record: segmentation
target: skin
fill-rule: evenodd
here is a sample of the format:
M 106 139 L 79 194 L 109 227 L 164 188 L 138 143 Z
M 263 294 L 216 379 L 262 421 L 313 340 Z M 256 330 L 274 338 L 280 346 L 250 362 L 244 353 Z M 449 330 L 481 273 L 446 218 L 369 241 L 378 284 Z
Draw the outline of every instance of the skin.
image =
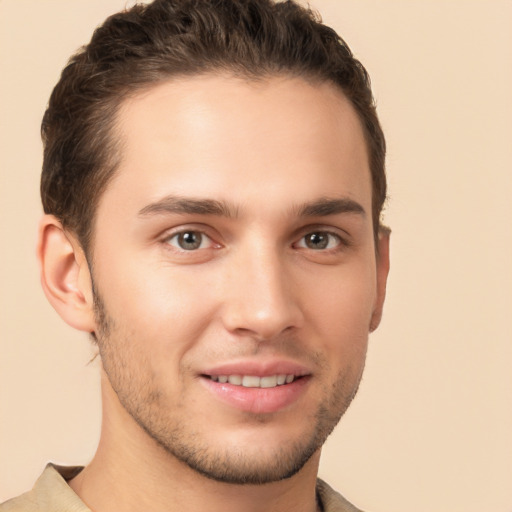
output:
M 388 238 L 381 235 L 376 249 L 371 218 L 371 182 L 364 136 L 357 115 L 342 93 L 331 84 L 310 83 L 298 78 L 273 77 L 257 82 L 213 75 L 176 80 L 149 88 L 126 101 L 119 115 L 117 133 L 122 143 L 122 161 L 115 176 L 100 199 L 96 217 L 93 247 L 89 265 L 77 241 L 51 215 L 42 220 L 40 250 L 43 288 L 59 314 L 74 327 L 96 334 L 102 360 L 103 427 L 98 450 L 92 462 L 70 484 L 89 507 L 96 511 L 150 508 L 154 510 L 315 510 L 315 483 L 321 446 L 350 403 L 358 387 L 364 364 L 368 335 L 380 322 L 388 267 Z M 256 394 L 247 410 L 220 399 L 206 375 L 223 365 L 252 365 L 261 369 L 284 363 L 302 371 L 301 389 L 284 405 L 267 412 Z M 188 239 L 200 244 L 183 246 Z

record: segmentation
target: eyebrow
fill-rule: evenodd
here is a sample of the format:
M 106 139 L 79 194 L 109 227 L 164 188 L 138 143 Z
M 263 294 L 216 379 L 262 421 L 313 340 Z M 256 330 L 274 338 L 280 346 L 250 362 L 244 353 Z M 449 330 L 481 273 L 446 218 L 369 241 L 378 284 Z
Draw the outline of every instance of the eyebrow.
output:
M 230 218 L 234 218 L 238 216 L 238 209 L 230 205 L 226 202 L 212 199 L 192 198 L 171 195 L 163 198 L 142 208 L 139 212 L 139 216 L 144 217 L 162 214 L 185 214 L 208 215 L 218 216 Z M 347 213 L 354 213 L 366 217 L 366 212 L 360 203 L 348 198 L 332 198 L 324 197 L 313 201 L 304 203 L 292 209 L 294 214 L 300 217 L 321 217 Z
M 351 213 L 358 214 L 366 218 L 366 211 L 360 203 L 348 198 L 331 198 L 325 197 L 314 201 L 305 203 L 301 205 L 297 208 L 297 212 L 300 217 L 320 217 L 340 214 Z
M 138 214 L 143 217 L 161 214 L 166 214 L 170 213 L 179 214 L 216 215 L 230 218 L 238 216 L 236 210 L 225 202 L 211 199 L 202 199 L 188 198 L 177 196 L 167 196 L 159 200 L 146 206 L 140 210 Z

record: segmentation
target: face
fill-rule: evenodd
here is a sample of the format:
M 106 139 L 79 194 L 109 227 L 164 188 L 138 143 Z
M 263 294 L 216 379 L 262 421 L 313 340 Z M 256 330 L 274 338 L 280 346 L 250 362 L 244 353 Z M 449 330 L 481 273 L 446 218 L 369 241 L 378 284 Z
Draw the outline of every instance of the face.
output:
M 167 455 L 212 478 L 233 483 L 259 483 L 275 481 L 296 473 L 319 449 L 355 395 L 363 371 L 369 328 L 379 314 L 383 299 L 371 219 L 371 181 L 363 134 L 354 110 L 339 90 L 329 84 L 312 84 L 297 78 L 272 78 L 256 83 L 223 76 L 202 76 L 158 85 L 126 101 L 120 113 L 117 129 L 123 147 L 121 166 L 100 200 L 96 217 L 92 269 L 96 298 L 96 332 L 104 369 L 116 398 L 129 421 L 138 423 L 150 443 L 158 442 Z

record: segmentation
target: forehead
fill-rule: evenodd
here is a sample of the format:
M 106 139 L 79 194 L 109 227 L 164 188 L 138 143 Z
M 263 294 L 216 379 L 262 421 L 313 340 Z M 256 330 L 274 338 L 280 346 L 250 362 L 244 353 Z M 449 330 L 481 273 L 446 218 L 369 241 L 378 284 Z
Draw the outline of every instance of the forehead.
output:
M 167 194 L 216 198 L 247 206 L 276 208 L 288 200 L 298 203 L 309 201 L 312 196 L 347 196 L 365 204 L 365 209 L 371 210 L 371 187 L 366 146 L 360 122 L 354 108 L 337 87 L 329 83 L 313 83 L 300 78 L 273 77 L 258 81 L 245 80 L 228 76 L 207 75 L 177 79 L 151 87 L 126 100 L 121 106 L 116 123 L 116 136 L 121 144 L 121 163 L 100 204 L 122 198 L 125 203 L 141 208 L 147 203 Z

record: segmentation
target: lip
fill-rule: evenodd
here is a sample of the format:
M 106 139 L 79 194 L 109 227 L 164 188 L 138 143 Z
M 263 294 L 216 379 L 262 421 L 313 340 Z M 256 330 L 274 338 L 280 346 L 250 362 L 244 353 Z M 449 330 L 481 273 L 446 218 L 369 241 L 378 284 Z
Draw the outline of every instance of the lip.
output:
M 200 382 L 215 398 L 224 404 L 239 411 L 260 414 L 269 414 L 278 412 L 291 406 L 299 400 L 306 390 L 311 379 L 311 371 L 302 365 L 288 361 L 276 361 L 268 362 L 246 361 L 223 364 L 204 370 L 200 376 Z M 209 376 L 228 375 L 249 375 L 263 377 L 277 374 L 294 374 L 297 378 L 292 383 L 281 385 L 271 388 L 251 388 L 213 381 Z
M 279 360 L 265 362 L 257 361 L 249 361 L 231 362 L 204 369 L 201 373 L 203 375 L 215 376 L 222 375 L 252 375 L 262 377 L 279 374 L 293 374 L 300 377 L 310 375 L 312 372 L 305 366 L 291 361 Z

